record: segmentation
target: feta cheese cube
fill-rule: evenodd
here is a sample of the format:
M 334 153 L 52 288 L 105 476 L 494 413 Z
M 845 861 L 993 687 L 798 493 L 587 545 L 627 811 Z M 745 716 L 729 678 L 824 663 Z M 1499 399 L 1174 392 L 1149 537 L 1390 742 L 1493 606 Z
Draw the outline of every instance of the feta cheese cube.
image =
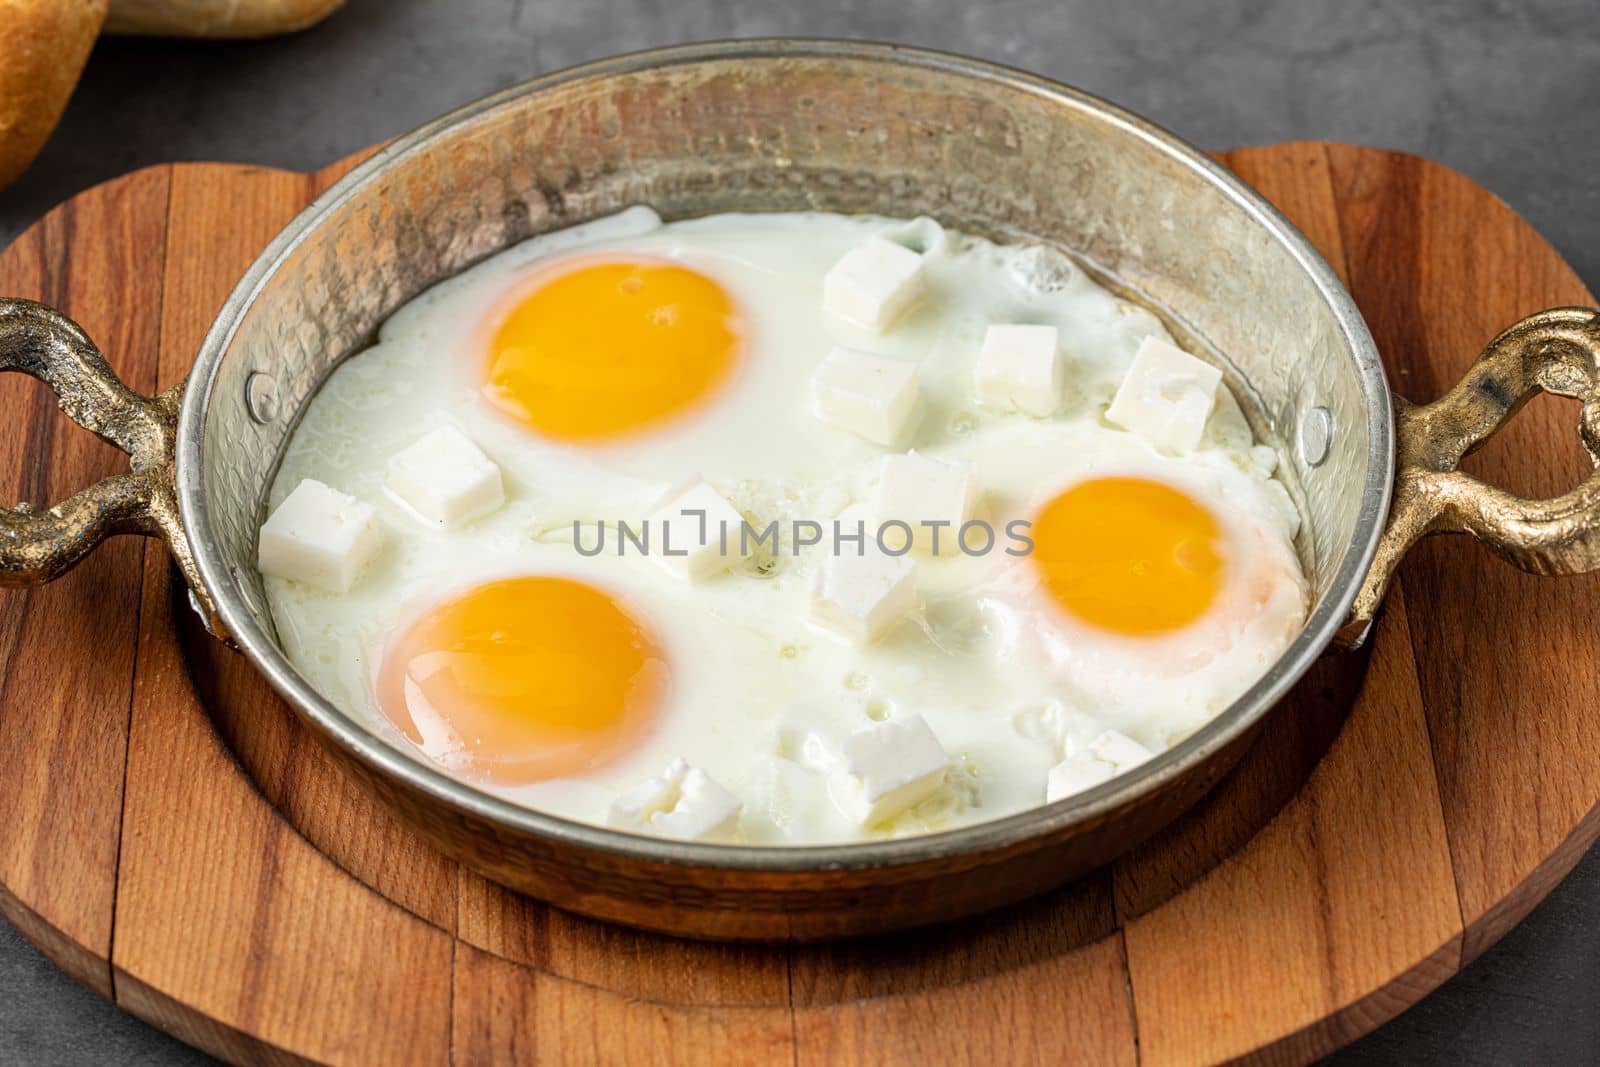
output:
M 1057 327 L 1046 325 L 988 325 L 976 364 L 975 393 L 980 404 L 1002 410 L 1014 410 L 1040 417 L 1053 415 L 1060 403 L 1066 364 L 1058 348 Z
M 1097 759 L 1112 765 L 1116 773 L 1122 773 L 1132 769 L 1153 757 L 1153 752 L 1135 740 L 1115 730 L 1108 730 L 1095 737 L 1088 745 L 1089 752 Z
M 1051 768 L 1048 773 L 1046 795 L 1049 803 L 1092 788 L 1111 779 L 1117 772 L 1113 765 L 1090 756 L 1078 756 L 1069 758 Z
M 383 542 L 374 507 L 313 479 L 305 479 L 278 506 L 259 530 L 258 567 L 263 573 L 306 583 L 331 592 L 347 592 L 381 550 Z
M 941 554 L 952 554 L 959 551 L 958 535 L 961 525 L 972 517 L 980 494 L 975 464 L 962 461 L 948 463 L 913 452 L 888 456 L 883 461 L 876 500 L 876 516 L 879 523 L 897 519 L 911 526 L 913 547 Z
M 660 837 L 701 841 L 729 841 L 736 831 L 741 805 L 737 798 L 703 771 L 678 757 L 670 763 L 660 776 L 649 780 L 617 797 L 608 810 L 608 821 L 613 827 Z
M 862 826 L 874 826 L 894 817 L 930 797 L 942 786 L 950 760 L 922 716 L 913 715 L 875 725 L 851 735 L 842 745 L 843 765 L 834 777 L 831 793 L 842 812 Z
M 826 274 L 823 281 L 823 308 L 829 315 L 880 333 L 918 298 L 923 287 L 923 258 L 919 253 L 876 234 L 843 256 Z
M 829 557 L 817 571 L 813 583 L 810 614 L 814 623 L 858 644 L 866 644 L 875 640 L 912 610 L 916 605 L 915 563 L 905 557 L 886 555 L 869 545 L 863 554 L 845 553 Z
M 1090 741 L 1085 752 L 1069 757 L 1056 765 L 1048 772 L 1046 793 L 1048 801 L 1054 801 L 1094 787 L 1134 768 L 1153 757 L 1154 753 L 1135 740 L 1115 730 L 1106 730 Z
M 1106 412 L 1107 420 L 1141 435 L 1158 446 L 1178 452 L 1192 451 L 1198 444 L 1214 405 L 1222 372 L 1167 342 L 1151 335 L 1142 341 L 1127 375 Z
M 817 367 L 812 378 L 814 410 L 817 417 L 881 445 L 890 446 L 900 439 L 916 409 L 919 395 L 915 364 L 836 346 Z
M 749 540 L 741 536 L 743 516 L 729 501 L 704 481 L 697 481 L 673 495 L 650 516 L 647 528 L 654 540 L 650 548 L 652 556 L 670 571 L 686 581 L 698 581 L 723 572 L 745 557 Z
M 505 499 L 500 468 L 482 452 L 476 444 L 455 427 L 447 426 L 429 432 L 390 458 L 387 467 L 385 485 L 388 491 L 425 521 L 441 526 L 456 526 L 482 517 L 500 508 Z

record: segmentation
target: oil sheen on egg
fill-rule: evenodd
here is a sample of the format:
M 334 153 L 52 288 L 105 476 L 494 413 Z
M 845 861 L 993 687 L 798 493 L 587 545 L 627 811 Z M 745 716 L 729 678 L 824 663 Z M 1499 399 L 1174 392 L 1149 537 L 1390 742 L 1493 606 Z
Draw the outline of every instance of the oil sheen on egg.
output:
M 614 799 L 681 757 L 728 789 L 742 803 L 733 840 L 774 845 L 848 841 L 926 832 L 999 817 L 1043 803 L 1048 769 L 1112 728 L 1159 752 L 1192 733 L 1248 688 L 1290 642 L 1305 618 L 1306 584 L 1294 546 L 1299 519 L 1273 464 L 1224 388 L 1197 450 L 1171 455 L 1103 418 L 1142 340 L 1167 333 L 1156 317 L 1111 295 L 1058 252 L 947 233 L 932 222 L 818 214 L 728 215 L 666 224 L 640 208 L 521 244 L 430 290 L 391 316 L 374 346 L 344 362 L 309 403 L 267 501 L 273 508 L 307 477 L 376 505 L 386 547 L 357 585 L 340 595 L 269 577 L 271 611 L 288 656 L 333 703 L 407 752 L 479 787 L 542 811 L 602 824 Z M 701 477 L 755 525 L 869 521 L 885 448 L 818 420 L 809 405 L 811 373 L 837 344 L 915 363 L 921 396 L 912 435 L 919 455 L 973 464 L 983 491 L 978 513 L 1001 535 L 1011 519 L 1031 522 L 1032 554 L 918 552 L 918 605 L 910 617 L 864 648 L 836 639 L 808 622 L 813 577 L 829 546 L 761 548 L 726 572 L 692 583 L 638 551 L 618 552 L 617 520 L 636 524 L 676 488 Z M 902 815 L 865 829 L 836 803 L 831 787 L 842 742 L 857 730 L 920 714 L 952 759 L 942 787 Z M 449 529 L 422 522 L 383 488 L 387 461 L 430 429 L 459 428 L 502 469 L 506 504 L 482 519 Z M 1062 408 L 1048 419 L 980 407 L 972 394 L 973 360 L 989 323 L 1053 324 L 1067 359 Z M 833 263 L 874 234 L 924 253 L 925 293 L 881 334 L 822 314 L 822 279 Z

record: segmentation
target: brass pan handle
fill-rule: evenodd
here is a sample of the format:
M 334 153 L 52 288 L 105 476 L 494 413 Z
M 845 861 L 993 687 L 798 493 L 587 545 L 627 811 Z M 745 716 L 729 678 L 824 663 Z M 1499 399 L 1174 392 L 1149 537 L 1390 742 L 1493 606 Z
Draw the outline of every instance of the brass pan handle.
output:
M 1422 537 L 1437 533 L 1467 533 L 1477 538 L 1498 555 L 1526 571 L 1547 575 L 1581 573 L 1600 568 L 1600 466 L 1576 488 L 1548 500 L 1528 500 L 1487 484 L 1456 469 L 1462 458 L 1484 443 L 1530 398 L 1540 391 L 1582 400 L 1579 434 L 1593 461 L 1600 464 L 1600 310 L 1571 307 L 1547 310 L 1519 321 L 1492 340 L 1467 375 L 1440 399 L 1420 407 L 1395 396 L 1396 473 L 1390 517 L 1341 637 L 1358 640 L 1371 622 L 1404 554 Z
M 25 501 L 14 508 L 0 508 L 0 587 L 20 587 L 49 582 L 69 570 L 103 540 L 112 535 L 134 533 L 163 539 L 193 592 L 194 603 L 214 633 L 220 633 L 212 601 L 200 581 L 179 516 L 175 492 L 174 465 L 177 416 L 183 388 L 182 383 L 156 397 L 146 399 L 124 385 L 83 330 L 60 313 L 30 300 L 0 298 L 0 372 L 17 371 L 42 380 L 56 393 L 61 408 L 72 420 L 130 455 L 132 469 L 77 492 L 63 502 L 42 510 Z

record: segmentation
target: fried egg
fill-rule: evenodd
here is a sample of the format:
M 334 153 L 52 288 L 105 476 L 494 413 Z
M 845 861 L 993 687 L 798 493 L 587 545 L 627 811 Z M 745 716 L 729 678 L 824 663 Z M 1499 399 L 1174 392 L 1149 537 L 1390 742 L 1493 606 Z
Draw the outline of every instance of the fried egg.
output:
M 1299 519 L 1270 447 L 1257 441 L 1232 394 L 1220 387 L 1197 446 L 1175 450 L 1106 419 L 1145 339 L 1172 340 L 1157 316 L 1110 293 L 1061 252 L 1039 245 L 1002 245 L 918 221 L 822 214 L 725 215 L 667 223 L 643 207 L 518 244 L 426 292 L 390 316 L 372 346 L 341 363 L 306 407 L 268 495 L 273 514 L 308 479 L 359 503 L 383 545 L 346 591 L 266 571 L 269 603 L 285 653 L 330 702 L 405 752 L 481 789 L 544 812 L 644 833 L 777 845 L 867 840 L 948 829 L 1045 804 L 1052 767 L 1094 751 L 1109 731 L 1141 752 L 1161 752 L 1209 721 L 1265 672 L 1303 624 L 1308 590 L 1295 546 Z M 872 531 L 885 458 L 911 450 L 975 477 L 973 516 L 994 539 L 984 551 L 911 549 L 916 589 L 880 636 L 857 642 L 816 623 L 817 589 L 839 548 L 830 531 Z M 888 447 L 822 418 L 811 402 L 813 373 L 835 347 L 914 365 L 917 398 L 900 440 Z M 1044 417 L 978 403 L 973 362 L 995 323 L 1053 326 L 1060 356 L 1060 406 Z M 439 429 L 469 440 L 501 478 L 484 507 L 419 509 L 388 474 L 394 458 Z M 876 237 L 915 253 L 919 293 L 884 326 L 825 313 L 824 279 L 840 260 Z M 661 535 L 645 550 L 646 519 L 692 486 L 771 539 L 719 552 L 710 569 L 664 566 Z

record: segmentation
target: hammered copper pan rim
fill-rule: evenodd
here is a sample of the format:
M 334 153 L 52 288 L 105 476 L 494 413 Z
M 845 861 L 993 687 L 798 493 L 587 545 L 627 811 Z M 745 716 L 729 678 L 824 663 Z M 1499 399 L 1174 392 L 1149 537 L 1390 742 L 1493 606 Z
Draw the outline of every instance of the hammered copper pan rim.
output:
M 450 809 L 519 833 L 650 863 L 775 873 L 896 867 L 1010 849 L 1099 818 L 1181 777 L 1255 726 L 1337 636 L 1376 553 L 1390 505 L 1395 456 L 1390 397 L 1375 345 L 1361 316 L 1336 274 L 1305 237 L 1271 204 L 1198 149 L 1144 119 L 1084 92 L 1005 66 L 945 53 L 893 45 L 819 39 L 748 39 L 685 45 L 626 54 L 546 75 L 465 106 L 391 143 L 332 187 L 291 222 L 258 258 L 224 303 L 197 357 L 179 416 L 176 469 L 179 508 L 201 580 L 215 601 L 216 618 L 276 690 L 321 737 L 383 777 L 390 778 Z M 314 691 L 260 626 L 213 545 L 202 475 L 203 431 L 215 373 L 242 316 L 273 272 L 327 212 L 443 130 L 549 87 L 710 60 L 777 60 L 786 57 L 852 58 L 917 66 L 1020 89 L 1109 120 L 1205 178 L 1276 237 L 1293 255 L 1325 299 L 1357 361 L 1365 392 L 1369 432 L 1360 511 L 1331 583 L 1301 632 L 1268 672 L 1227 709 L 1187 739 L 1136 770 L 1074 797 L 973 826 L 902 839 L 817 846 L 747 846 L 692 843 L 649 838 L 544 814 L 492 796 L 429 767 L 364 729 Z

